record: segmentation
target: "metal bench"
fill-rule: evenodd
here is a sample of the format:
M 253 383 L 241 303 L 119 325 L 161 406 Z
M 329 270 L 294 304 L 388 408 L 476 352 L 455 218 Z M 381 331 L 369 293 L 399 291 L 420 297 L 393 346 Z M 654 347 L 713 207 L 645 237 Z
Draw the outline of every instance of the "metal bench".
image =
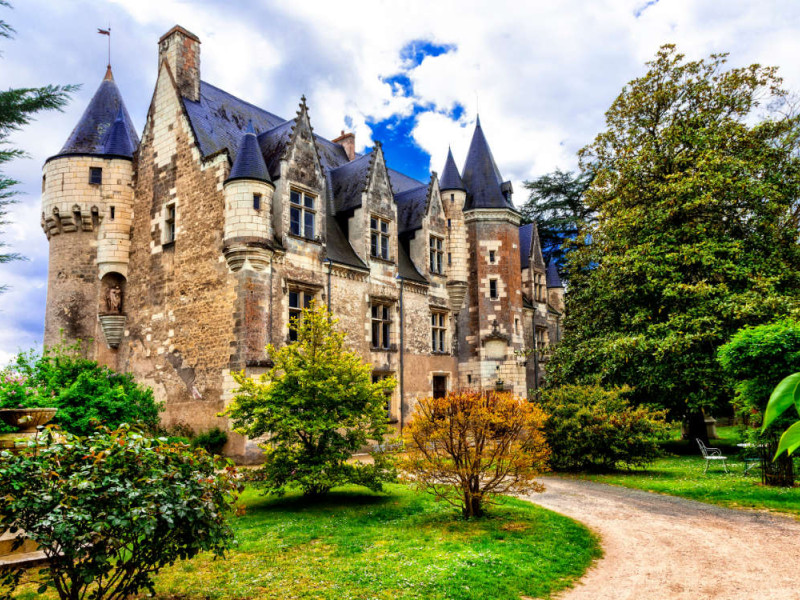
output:
M 711 461 L 721 461 L 726 474 L 728 473 L 726 463 L 727 457 L 722 455 L 720 449 L 705 446 L 701 439 L 697 438 L 695 439 L 705 460 L 705 465 L 704 474 L 705 474 Z

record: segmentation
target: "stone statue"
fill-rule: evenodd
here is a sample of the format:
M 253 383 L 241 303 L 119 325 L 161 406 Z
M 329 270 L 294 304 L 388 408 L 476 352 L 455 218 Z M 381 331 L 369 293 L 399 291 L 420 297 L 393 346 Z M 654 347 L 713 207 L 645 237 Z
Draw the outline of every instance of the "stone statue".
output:
M 107 312 L 111 313 L 120 314 L 122 311 L 122 291 L 119 285 L 115 284 L 107 289 L 105 299 Z

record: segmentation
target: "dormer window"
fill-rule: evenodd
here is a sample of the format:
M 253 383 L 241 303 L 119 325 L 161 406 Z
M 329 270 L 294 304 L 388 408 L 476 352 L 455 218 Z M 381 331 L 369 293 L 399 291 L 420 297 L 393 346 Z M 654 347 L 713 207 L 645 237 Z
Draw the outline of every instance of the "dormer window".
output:
M 311 239 L 315 239 L 315 225 L 316 207 L 315 202 L 316 198 L 312 195 L 295 190 L 291 190 L 290 195 L 290 233 L 295 236 Z
M 430 249 L 429 253 L 430 261 L 430 273 L 441 275 L 444 272 L 443 265 L 443 239 L 435 236 L 430 236 Z
M 385 260 L 389 260 L 389 223 L 387 220 L 374 216 L 370 218 L 370 253 L 372 257 L 379 258 Z

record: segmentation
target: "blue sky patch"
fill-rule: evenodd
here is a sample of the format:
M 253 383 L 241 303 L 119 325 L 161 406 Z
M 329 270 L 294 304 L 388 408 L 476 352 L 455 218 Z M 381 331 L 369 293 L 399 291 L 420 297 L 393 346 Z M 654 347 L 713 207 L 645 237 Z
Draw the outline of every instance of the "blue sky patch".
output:
M 454 44 L 437 44 L 428 40 L 412 40 L 403 47 L 400 52 L 400 58 L 404 61 L 406 69 L 412 69 L 420 65 L 426 57 L 435 57 L 453 51 L 458 47 Z

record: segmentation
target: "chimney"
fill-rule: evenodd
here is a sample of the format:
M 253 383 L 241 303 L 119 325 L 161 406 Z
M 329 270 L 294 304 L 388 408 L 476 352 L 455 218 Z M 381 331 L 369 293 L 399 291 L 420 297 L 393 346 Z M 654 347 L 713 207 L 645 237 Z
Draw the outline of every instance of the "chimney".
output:
M 159 39 L 159 68 L 163 61 L 167 62 L 182 96 L 195 102 L 199 101 L 200 91 L 200 41 L 198 37 L 177 24 Z
M 345 151 L 349 161 L 353 161 L 356 156 L 355 147 L 355 134 L 351 132 L 346 133 L 342 131 L 340 136 L 331 141 L 340 145 L 341 145 Z

